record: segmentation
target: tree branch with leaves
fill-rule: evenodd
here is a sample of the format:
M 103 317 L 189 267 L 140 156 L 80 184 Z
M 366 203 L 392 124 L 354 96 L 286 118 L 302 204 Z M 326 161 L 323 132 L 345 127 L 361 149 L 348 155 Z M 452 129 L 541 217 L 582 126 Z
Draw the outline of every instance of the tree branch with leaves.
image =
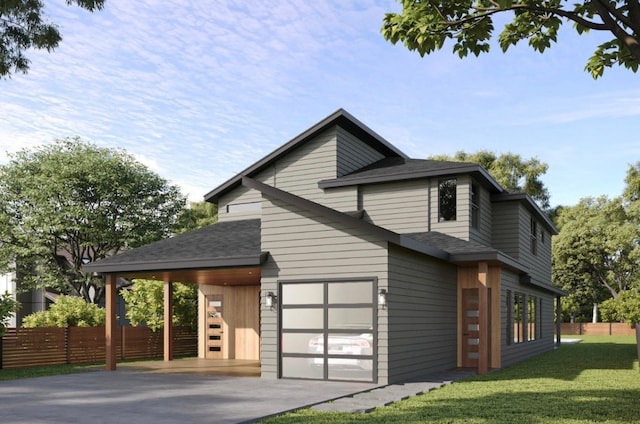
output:
M 559 29 L 564 23 L 571 22 L 579 35 L 591 30 L 609 32 L 613 38 L 597 47 L 584 68 L 595 78 L 602 76 L 605 69 L 618 64 L 636 73 L 640 60 L 640 0 L 591 0 L 575 3 L 559 0 L 469 0 L 459 1 L 437 0 L 401 0 L 402 13 L 386 13 L 381 31 L 384 37 L 393 44 L 401 42 L 411 51 L 416 51 L 422 56 L 441 49 L 447 40 L 453 40 L 453 52 L 464 58 L 470 53 L 476 56 L 490 51 L 490 41 L 494 32 L 494 16 L 510 14 L 512 20 L 506 24 L 497 39 L 503 52 L 526 39 L 530 47 L 541 53 L 556 42 Z

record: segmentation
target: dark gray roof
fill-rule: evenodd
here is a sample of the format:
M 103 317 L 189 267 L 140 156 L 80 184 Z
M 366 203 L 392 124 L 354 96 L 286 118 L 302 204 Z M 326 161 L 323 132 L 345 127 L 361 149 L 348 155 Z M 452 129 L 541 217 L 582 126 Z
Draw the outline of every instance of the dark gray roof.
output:
M 360 140 L 381 153 L 388 157 L 407 157 L 404 153 L 390 143 L 353 116 L 343 109 L 339 109 L 330 115 L 260 160 L 239 173 L 211 191 L 204 196 L 204 201 L 215 202 L 223 194 L 233 188 L 241 185 L 243 176 L 252 177 L 257 173 L 269 166 L 275 161 L 310 140 L 323 131 L 334 126 L 339 126 L 354 135 Z
M 399 157 L 392 157 L 383 159 L 368 166 L 341 177 L 334 179 L 320 181 L 318 185 L 323 188 L 346 186 L 358 184 L 367 184 L 383 182 L 398 181 L 451 175 L 470 174 L 475 176 L 481 184 L 488 188 L 491 192 L 498 193 L 505 191 L 479 164 L 475 163 L 414 159 Z
M 402 238 L 408 238 L 417 242 L 429 245 L 446 252 L 449 254 L 449 260 L 454 263 L 462 263 L 484 261 L 496 261 L 513 270 L 523 274 L 530 271 L 515 259 L 496 249 L 481 244 L 476 242 L 463 240 L 443 233 L 431 231 L 433 232 L 423 232 L 402 234 Z
M 84 269 L 89 272 L 115 272 L 166 269 L 182 269 L 230 266 L 259 265 L 263 259 L 260 236 L 260 219 L 252 219 L 217 223 L 170 238 L 152 243 L 85 265 Z
M 443 233 L 431 231 L 433 232 L 428 232 L 408 233 L 402 235 L 417 241 L 430 244 L 431 245 L 447 252 L 451 255 L 477 253 L 494 253 L 499 251 L 497 250 L 472 241 L 466 241 Z

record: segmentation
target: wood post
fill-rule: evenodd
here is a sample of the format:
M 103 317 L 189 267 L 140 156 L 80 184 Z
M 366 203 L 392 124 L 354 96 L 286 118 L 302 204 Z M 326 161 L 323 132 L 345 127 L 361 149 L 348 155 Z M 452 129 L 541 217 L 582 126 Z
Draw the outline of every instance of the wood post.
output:
M 488 373 L 489 363 L 489 337 L 490 333 L 489 324 L 489 308 L 488 289 L 487 285 L 488 279 L 488 264 L 485 262 L 478 262 L 478 291 L 479 313 L 479 347 L 478 370 L 478 374 L 483 375 Z
M 164 341 L 163 345 L 164 361 L 171 361 L 173 358 L 173 331 L 172 320 L 173 298 L 172 294 L 173 290 L 173 285 L 171 281 L 167 280 L 164 283 Z
M 117 279 L 116 274 L 108 274 L 106 277 L 105 289 L 106 299 L 106 311 L 105 334 L 105 366 L 106 370 L 112 371 L 116 370 L 116 333 L 117 329 L 116 314 L 117 292 L 116 283 Z

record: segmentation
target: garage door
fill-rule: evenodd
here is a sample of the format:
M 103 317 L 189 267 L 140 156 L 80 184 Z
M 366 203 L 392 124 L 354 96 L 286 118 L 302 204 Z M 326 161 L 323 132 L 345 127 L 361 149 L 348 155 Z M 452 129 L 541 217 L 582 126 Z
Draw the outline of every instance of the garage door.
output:
M 376 280 L 340 280 L 301 282 L 281 282 L 279 286 L 280 312 L 280 376 L 284 378 L 295 378 L 376 382 L 377 337 L 375 300 Z

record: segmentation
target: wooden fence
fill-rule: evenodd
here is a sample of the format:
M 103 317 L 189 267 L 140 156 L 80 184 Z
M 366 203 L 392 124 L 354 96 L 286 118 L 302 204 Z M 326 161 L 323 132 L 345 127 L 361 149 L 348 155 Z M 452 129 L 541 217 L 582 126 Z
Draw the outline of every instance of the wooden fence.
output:
M 105 362 L 105 327 L 70 327 L 68 328 L 25 328 L 9 329 L 2 339 L 1 368 L 16 368 L 49 365 L 95 363 Z M 152 332 L 148 327 L 120 327 L 120 331 L 115 339 L 118 360 L 147 359 L 163 357 L 163 331 Z M 178 356 L 197 356 L 197 333 L 185 327 L 175 327 L 174 331 L 173 344 L 173 355 Z
M 628 324 L 622 323 L 561 323 L 561 334 L 564 335 L 636 335 L 636 330 Z

